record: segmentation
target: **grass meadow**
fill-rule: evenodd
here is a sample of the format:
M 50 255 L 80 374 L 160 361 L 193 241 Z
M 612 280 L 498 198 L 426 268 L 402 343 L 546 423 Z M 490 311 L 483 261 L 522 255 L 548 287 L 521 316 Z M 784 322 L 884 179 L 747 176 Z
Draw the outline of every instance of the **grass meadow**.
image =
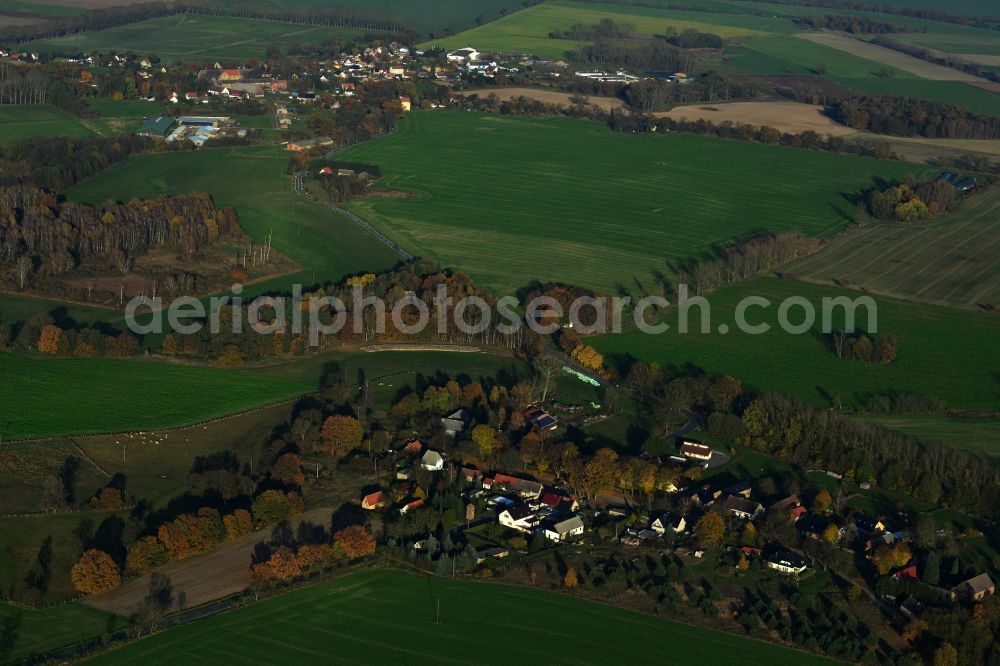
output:
M 525 52 L 545 57 L 562 58 L 566 51 L 576 48 L 581 42 L 547 37 L 554 29 L 565 30 L 576 24 L 594 24 L 605 18 L 634 25 L 638 34 L 663 34 L 669 25 L 680 31 L 691 28 L 728 37 L 747 37 L 758 34 L 791 32 L 795 25 L 785 17 L 762 17 L 745 14 L 721 14 L 693 11 L 671 10 L 645 6 L 639 7 L 608 4 L 582 3 L 569 0 L 552 0 L 449 37 L 429 40 L 424 46 L 455 48 L 471 45 L 479 49 L 512 52 Z
M 36 105 L 13 106 L 7 105 L 0 106 L 0 142 L 39 137 L 65 136 L 80 137 L 91 135 L 91 131 L 81 120 L 51 105 Z
M 469 272 L 479 283 L 505 294 L 534 280 L 570 282 L 615 292 L 653 286 L 655 273 L 670 273 L 669 263 L 762 231 L 797 231 L 821 237 L 839 231 L 854 213 L 850 195 L 870 187 L 875 177 L 894 178 L 920 166 L 682 134 L 647 136 L 616 133 L 597 123 L 565 119 L 525 119 L 473 113 L 421 112 L 408 115 L 395 135 L 346 151 L 341 159 L 379 164 L 385 176 L 381 187 L 410 190 L 418 198 L 371 198 L 352 202 L 351 207 L 413 253 L 433 257 L 449 267 Z
M 869 394 L 887 392 L 915 392 L 939 398 L 951 409 L 996 409 L 1000 396 L 1000 345 L 1000 321 L 996 315 L 876 297 L 878 331 L 898 336 L 898 355 L 890 365 L 876 365 L 838 358 L 818 336 L 822 298 L 845 295 L 854 298 L 863 294 L 842 289 L 773 278 L 761 277 L 723 289 L 707 297 L 711 305 L 711 333 L 701 334 L 697 307 L 689 310 L 689 334 L 678 333 L 676 308 L 669 309 L 665 320 L 672 328 L 661 335 L 648 335 L 637 331 L 591 339 L 594 344 L 612 364 L 625 365 L 629 356 L 682 369 L 699 368 L 710 373 L 732 374 L 753 390 L 775 390 L 819 406 L 830 406 L 839 400 L 846 409 L 865 403 Z M 778 327 L 777 308 L 781 301 L 792 296 L 805 298 L 816 307 L 817 319 L 813 329 L 801 335 L 786 334 Z M 736 332 L 734 314 L 738 302 L 749 296 L 761 296 L 773 303 L 767 308 L 749 308 L 747 321 L 769 323 L 772 329 L 760 336 Z M 871 327 L 863 308 L 859 310 L 856 326 L 864 331 Z M 794 323 L 802 322 L 802 309 L 795 307 L 788 318 Z M 720 323 L 732 328 L 728 334 L 717 333 Z M 833 320 L 834 329 L 843 325 L 841 320 Z
M 785 666 L 835 663 L 823 658 L 763 642 L 670 621 L 556 593 L 504 585 L 421 577 L 389 569 L 356 574 L 278 596 L 240 609 L 200 620 L 106 653 L 88 663 L 98 664 L 168 664 L 184 658 L 202 661 L 262 661 L 272 663 L 390 663 L 425 664 L 447 661 L 498 664 L 538 661 L 538 645 L 545 645 L 547 662 L 559 664 L 606 663 L 657 664 L 751 663 Z M 499 635 L 518 636 L 496 649 Z M 435 610 L 440 607 L 439 621 L 435 623 Z
M 832 241 L 818 253 L 787 266 L 785 271 L 799 278 L 854 287 L 872 292 L 954 306 L 975 307 L 985 304 L 1000 305 L 1000 190 L 994 188 L 984 193 L 970 197 L 955 211 L 921 224 L 874 223 L 857 230 L 846 232 Z
M 870 95 L 912 96 L 933 101 L 948 102 L 965 106 L 978 113 L 1000 115 L 1000 97 L 988 92 L 957 81 L 939 81 L 925 79 L 899 69 L 791 35 L 767 35 L 745 40 L 739 46 L 726 49 L 726 58 L 721 69 L 735 73 L 757 75 L 823 75 L 840 84 Z
M 347 275 L 365 271 L 377 272 L 395 265 L 398 256 L 354 224 L 329 209 L 310 203 L 294 193 L 290 176 L 286 173 L 289 153 L 279 146 L 260 147 L 205 149 L 198 151 L 153 154 L 134 157 L 67 191 L 68 199 L 95 204 L 108 200 L 155 197 L 196 191 L 209 192 L 218 206 L 232 206 L 237 210 L 243 230 L 258 240 L 273 233 L 273 246 L 302 266 L 303 270 L 293 275 L 261 282 L 244 294 L 272 289 L 289 289 L 293 282 L 313 283 L 338 280 Z
M 130 51 L 143 54 L 155 51 L 163 60 L 174 61 L 221 59 L 228 60 L 263 59 L 269 46 L 286 47 L 291 44 L 318 44 L 328 39 L 360 37 L 363 31 L 247 19 L 179 14 L 93 32 L 83 33 L 29 43 L 32 49 L 62 54 L 96 51 Z
M 0 620 L 12 615 L 20 614 L 21 620 L 17 640 L 10 656 L 14 660 L 26 658 L 32 654 L 60 648 L 100 635 L 112 629 L 121 627 L 124 623 L 121 619 L 107 613 L 92 609 L 77 603 L 67 603 L 39 610 L 24 609 L 0 602 Z
M 908 415 L 864 416 L 859 418 L 877 423 L 891 429 L 906 433 L 926 442 L 943 442 L 958 449 L 989 456 L 1000 459 L 1000 418 L 955 418 L 945 415 L 931 414 L 929 415 Z
M 0 404 L 5 405 L 0 420 L 0 429 L 7 438 L 76 434 L 178 426 L 243 410 L 265 403 L 294 397 L 315 390 L 316 382 L 270 377 L 266 381 L 250 370 L 228 370 L 135 360 L 50 358 L 42 359 L 4 352 L 0 357 L 0 375 L 6 377 L 0 389 Z

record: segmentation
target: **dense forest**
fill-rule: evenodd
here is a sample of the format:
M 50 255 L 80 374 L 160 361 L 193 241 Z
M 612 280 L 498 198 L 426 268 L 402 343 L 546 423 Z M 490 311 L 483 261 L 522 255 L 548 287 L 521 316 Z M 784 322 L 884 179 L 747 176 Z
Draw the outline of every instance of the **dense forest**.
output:
M 4 269 L 5 280 L 22 289 L 30 285 L 37 271 L 57 276 L 69 274 L 78 266 L 85 265 L 96 270 L 113 270 L 125 276 L 130 272 L 136 259 L 154 248 L 168 248 L 185 260 L 194 259 L 202 248 L 224 237 L 243 236 L 232 208 L 217 209 L 208 194 L 197 193 L 149 200 L 134 200 L 124 204 L 108 203 L 98 206 L 58 201 L 55 195 L 39 188 L 28 186 L 0 187 L 0 264 Z
M 90 137 L 75 139 L 62 137 L 54 138 L 36 138 L 11 142 L 0 147 L 0 186 L 24 185 L 61 191 L 137 154 L 151 150 L 154 145 L 153 139 L 127 134 L 112 138 Z
M 841 16 L 829 14 L 822 17 L 818 16 L 802 15 L 793 19 L 799 27 L 816 30 L 833 30 L 846 32 L 854 34 L 884 34 L 914 31 L 907 27 L 854 15 Z
M 688 72 L 694 67 L 695 59 L 680 49 L 661 40 L 630 40 L 599 39 L 590 44 L 582 46 L 568 54 L 573 60 L 590 64 L 604 66 L 608 65 L 676 72 Z
M 976 114 L 963 107 L 944 102 L 934 102 L 911 97 L 879 97 L 860 96 L 827 104 L 827 113 L 835 120 L 851 128 L 896 136 L 918 136 L 933 138 L 1000 139 L 1000 118 Z
M 875 481 L 883 488 L 910 495 L 929 504 L 948 506 L 993 520 L 1000 514 L 1000 469 L 983 458 L 957 450 L 945 444 L 920 444 L 911 437 L 870 424 L 861 423 L 844 415 L 799 404 L 785 396 L 765 395 L 752 402 L 743 414 L 746 444 L 752 448 L 795 464 L 805 469 L 829 469 L 858 479 Z

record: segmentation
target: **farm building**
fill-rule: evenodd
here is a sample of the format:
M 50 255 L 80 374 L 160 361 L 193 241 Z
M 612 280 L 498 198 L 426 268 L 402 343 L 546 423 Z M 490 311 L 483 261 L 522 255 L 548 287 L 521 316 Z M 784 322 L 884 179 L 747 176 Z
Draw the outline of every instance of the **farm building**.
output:
M 136 133 L 137 135 L 143 136 L 163 138 L 169 133 L 174 121 L 172 117 L 168 116 L 161 116 L 153 118 L 145 118 Z
M 364 497 L 361 504 L 363 509 L 372 510 L 380 509 L 388 505 L 390 500 L 387 494 L 382 491 L 376 491 Z
M 331 137 L 318 137 L 318 138 L 296 141 L 290 141 L 287 145 L 287 149 L 291 151 L 300 151 L 318 147 L 328 146 L 334 143 L 334 139 Z

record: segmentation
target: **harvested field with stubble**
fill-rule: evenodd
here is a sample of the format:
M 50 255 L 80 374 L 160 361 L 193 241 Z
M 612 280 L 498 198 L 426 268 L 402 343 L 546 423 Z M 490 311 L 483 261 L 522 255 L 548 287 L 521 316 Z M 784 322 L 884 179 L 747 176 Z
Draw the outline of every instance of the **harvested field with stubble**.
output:
M 727 122 L 758 126 L 769 126 L 784 132 L 799 133 L 811 130 L 821 134 L 840 136 L 857 132 L 852 129 L 836 122 L 824 114 L 822 106 L 793 102 L 778 101 L 774 102 L 741 102 L 710 104 L 699 104 L 679 106 L 667 111 L 654 114 L 658 117 L 666 117 L 676 120 L 686 119 L 690 121 L 705 120 L 719 124 Z
M 568 106 L 572 106 L 574 94 L 557 91 L 523 87 L 510 87 L 508 88 L 492 88 L 469 90 L 462 92 L 466 96 L 477 95 L 484 98 L 494 93 L 501 101 L 507 101 L 513 98 L 524 97 L 548 104 L 554 104 Z M 625 104 L 623 100 L 614 97 L 592 96 L 585 96 L 590 105 L 601 108 L 607 111 L 625 108 Z
M 826 32 L 798 34 L 797 37 L 879 63 L 900 69 L 924 79 L 942 81 L 985 81 L 980 77 L 966 73 L 959 70 L 931 63 L 895 50 L 875 45 L 840 33 Z
M 951 306 L 976 307 L 985 304 L 1000 306 L 1000 189 L 995 188 L 989 192 L 969 198 L 955 211 L 923 224 L 879 223 L 846 232 L 830 241 L 820 252 L 789 265 L 785 271 L 800 279 L 861 289 L 875 293 Z

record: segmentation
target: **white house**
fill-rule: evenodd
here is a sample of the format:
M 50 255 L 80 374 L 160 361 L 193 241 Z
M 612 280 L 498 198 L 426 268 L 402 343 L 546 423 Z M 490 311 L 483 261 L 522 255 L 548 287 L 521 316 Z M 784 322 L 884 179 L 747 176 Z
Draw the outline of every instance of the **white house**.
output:
M 766 562 L 768 567 L 785 574 L 798 575 L 805 571 L 807 567 L 805 560 L 798 555 L 789 551 L 778 551 L 766 556 Z
M 650 528 L 661 535 L 665 534 L 668 530 L 678 534 L 685 530 L 687 525 L 684 517 L 675 513 L 674 515 L 663 515 L 656 518 L 650 523 Z
M 545 529 L 545 536 L 549 539 L 555 541 L 564 541 L 569 538 L 583 534 L 584 530 L 584 525 L 582 519 L 578 516 L 574 516 L 570 518 L 557 523 Z
M 440 453 L 432 450 L 427 450 L 421 458 L 421 467 L 426 470 L 433 471 L 439 471 L 443 469 L 444 465 L 444 460 Z
M 529 532 L 537 526 L 538 521 L 533 511 L 525 504 L 521 504 L 504 510 L 499 514 L 498 519 L 501 524 L 507 527 L 523 532 Z

